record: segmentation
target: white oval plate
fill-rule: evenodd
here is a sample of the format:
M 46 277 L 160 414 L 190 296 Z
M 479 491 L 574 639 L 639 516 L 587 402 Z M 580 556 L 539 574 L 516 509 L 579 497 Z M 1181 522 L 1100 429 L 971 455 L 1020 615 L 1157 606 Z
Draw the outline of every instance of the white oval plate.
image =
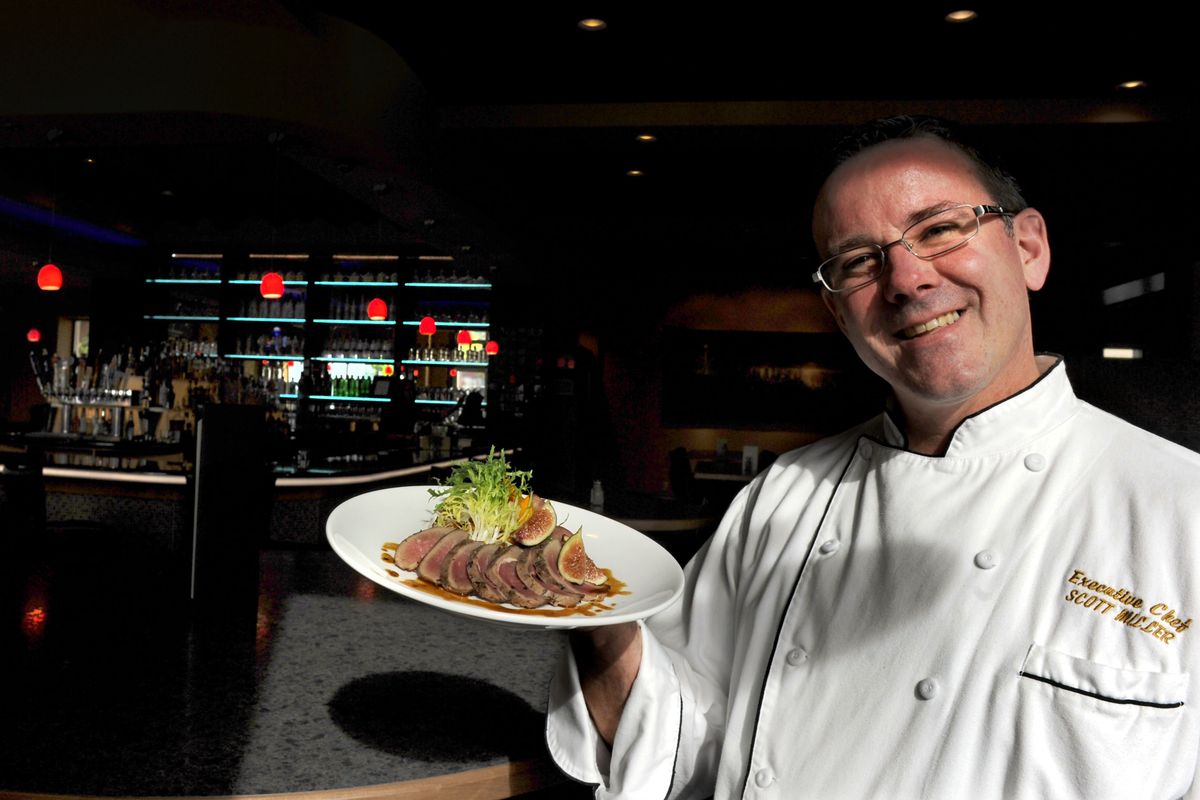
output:
M 402 570 L 382 560 L 381 555 L 385 542 L 400 542 L 409 535 L 430 526 L 436 499 L 429 496 L 429 486 L 409 486 L 373 491 L 348 499 L 333 510 L 326 523 L 327 537 L 334 551 L 353 569 L 378 584 L 411 599 L 456 614 L 498 623 L 528 627 L 565 629 L 595 627 L 642 619 L 667 607 L 679 597 L 683 586 L 683 573 L 678 563 L 666 550 L 636 530 L 591 511 L 551 500 L 560 524 L 573 530 L 582 526 L 587 553 L 598 566 L 609 569 L 614 577 L 626 585 L 623 593 L 604 599 L 605 608 L 588 615 L 545 616 L 546 612 L 554 613 L 552 606 L 528 610 L 505 604 L 491 604 L 474 597 L 457 600 L 434 595 L 404 584 L 405 579 L 416 579 L 416 573 Z M 399 573 L 395 578 L 388 571 Z

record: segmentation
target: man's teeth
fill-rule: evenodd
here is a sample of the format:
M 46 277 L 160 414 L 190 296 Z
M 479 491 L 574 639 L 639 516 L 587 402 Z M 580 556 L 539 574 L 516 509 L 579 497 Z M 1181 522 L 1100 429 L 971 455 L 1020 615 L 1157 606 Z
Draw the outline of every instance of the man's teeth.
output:
M 952 311 L 929 321 L 915 325 L 905 329 L 901 332 L 904 337 L 910 339 L 932 331 L 938 328 L 952 324 L 960 318 L 960 314 L 956 311 Z

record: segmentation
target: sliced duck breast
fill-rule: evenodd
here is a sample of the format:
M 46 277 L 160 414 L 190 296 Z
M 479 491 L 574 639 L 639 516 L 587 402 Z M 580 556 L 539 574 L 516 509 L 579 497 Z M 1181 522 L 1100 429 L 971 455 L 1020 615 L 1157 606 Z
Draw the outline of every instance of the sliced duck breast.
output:
M 547 604 L 550 599 L 549 593 L 542 590 L 535 590 L 526 585 L 516 573 L 516 563 L 524 549 L 517 545 L 510 545 L 496 555 L 489 566 L 486 574 L 492 583 L 502 587 L 508 597 L 508 602 L 523 608 L 534 608 Z
M 465 596 L 470 594 L 475 590 L 468 574 L 468 565 L 475 551 L 483 547 L 484 543 L 472 540 L 468 540 L 456 546 L 447 559 L 439 583 L 443 588 L 454 593 Z
M 535 567 L 540 552 L 549 542 L 545 540 L 542 544 L 524 549 L 516 563 L 516 575 L 531 589 L 548 594 L 553 605 L 561 607 L 574 607 L 580 602 L 582 595 L 577 592 L 570 592 L 561 587 L 543 580 L 537 575 Z
M 467 565 L 467 573 L 476 593 L 485 600 L 496 603 L 505 603 L 508 599 L 508 595 L 502 588 L 492 584 L 487 575 L 487 569 L 492 559 L 505 546 L 498 543 L 492 543 L 475 550 Z
M 394 561 L 399 568 L 407 570 L 415 570 L 417 566 L 440 539 L 455 529 L 451 527 L 434 527 L 410 535 L 397 546 Z
M 431 583 L 438 584 L 450 555 L 460 544 L 469 539 L 469 534 L 463 529 L 453 529 L 439 540 L 428 552 L 418 565 L 416 570 L 419 577 Z

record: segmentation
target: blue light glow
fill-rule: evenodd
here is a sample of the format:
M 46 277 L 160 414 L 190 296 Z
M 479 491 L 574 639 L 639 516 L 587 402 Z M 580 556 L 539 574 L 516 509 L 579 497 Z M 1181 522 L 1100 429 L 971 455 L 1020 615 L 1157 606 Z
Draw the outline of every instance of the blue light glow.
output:
M 148 244 L 143 240 L 105 227 L 16 201 L 5 197 L 0 197 L 0 214 L 53 228 L 68 234 L 104 243 L 125 246 L 144 246 Z

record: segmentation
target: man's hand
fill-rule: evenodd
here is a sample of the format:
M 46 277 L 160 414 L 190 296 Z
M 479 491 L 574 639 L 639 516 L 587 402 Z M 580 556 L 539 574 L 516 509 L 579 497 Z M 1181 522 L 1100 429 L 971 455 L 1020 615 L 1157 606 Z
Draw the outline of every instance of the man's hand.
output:
M 579 670 L 581 685 L 586 703 L 595 726 L 606 743 L 611 747 L 624 706 L 639 668 L 642 648 L 641 634 L 637 623 L 624 623 L 617 625 L 574 631 L 571 636 L 571 643 Z

